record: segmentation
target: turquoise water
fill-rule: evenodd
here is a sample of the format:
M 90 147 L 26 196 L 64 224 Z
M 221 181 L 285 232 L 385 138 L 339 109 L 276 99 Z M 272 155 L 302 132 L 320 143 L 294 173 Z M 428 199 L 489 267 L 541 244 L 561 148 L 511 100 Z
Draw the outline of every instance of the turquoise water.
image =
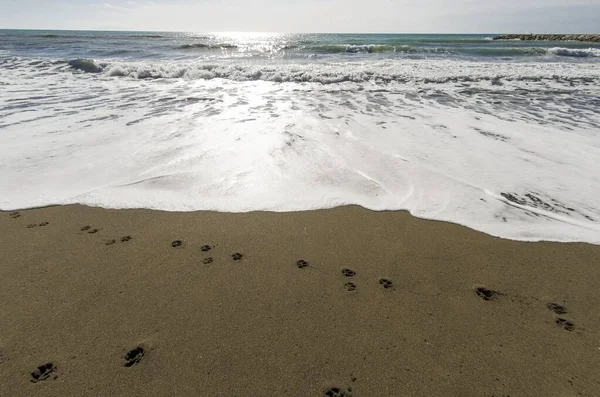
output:
M 232 33 L 212 34 L 149 32 L 60 31 L 59 31 L 0 30 L 0 54 L 16 56 L 35 56 L 69 60 L 75 58 L 142 60 L 244 59 L 256 61 L 267 60 L 321 61 L 368 59 L 419 59 L 442 58 L 469 60 L 484 60 L 517 61 L 521 60 L 595 62 L 600 58 L 600 44 L 569 42 L 540 42 L 498 41 L 490 40 L 495 34 L 457 35 L 362 34 L 288 34 Z

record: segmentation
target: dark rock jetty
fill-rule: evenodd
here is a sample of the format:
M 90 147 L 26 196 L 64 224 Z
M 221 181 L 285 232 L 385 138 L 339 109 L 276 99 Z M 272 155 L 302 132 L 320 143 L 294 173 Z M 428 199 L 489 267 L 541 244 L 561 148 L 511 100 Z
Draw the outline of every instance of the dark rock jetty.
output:
M 519 39 L 525 41 L 570 41 L 591 42 L 600 43 L 600 34 L 508 34 L 494 37 L 493 40 L 512 40 Z

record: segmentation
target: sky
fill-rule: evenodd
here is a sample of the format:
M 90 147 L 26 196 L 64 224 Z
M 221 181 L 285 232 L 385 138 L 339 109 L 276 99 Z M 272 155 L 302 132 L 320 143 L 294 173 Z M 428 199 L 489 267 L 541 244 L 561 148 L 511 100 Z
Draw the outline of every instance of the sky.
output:
M 600 0 L 505 0 L 497 1 L 475 0 L 156 0 L 152 1 L 142 0 L 0 0 L 0 29 L 58 29 L 212 32 L 254 31 L 259 32 L 348 32 L 432 33 L 600 33 Z

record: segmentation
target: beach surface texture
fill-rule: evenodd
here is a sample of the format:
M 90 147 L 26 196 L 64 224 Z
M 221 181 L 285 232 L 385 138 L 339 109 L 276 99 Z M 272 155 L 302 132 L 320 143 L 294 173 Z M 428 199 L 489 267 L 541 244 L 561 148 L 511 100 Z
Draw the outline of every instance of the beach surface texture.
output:
M 0 234 L 2 238 L 0 350 L 0 394 L 8 396 L 73 396 L 78 395 L 185 396 L 597 396 L 600 392 L 597 370 L 600 364 L 599 272 L 600 246 L 584 244 L 530 243 L 500 239 L 453 224 L 416 219 L 405 212 L 374 212 L 357 207 L 304 212 L 231 214 L 211 212 L 172 213 L 146 210 L 108 210 L 74 205 L 0 214 Z

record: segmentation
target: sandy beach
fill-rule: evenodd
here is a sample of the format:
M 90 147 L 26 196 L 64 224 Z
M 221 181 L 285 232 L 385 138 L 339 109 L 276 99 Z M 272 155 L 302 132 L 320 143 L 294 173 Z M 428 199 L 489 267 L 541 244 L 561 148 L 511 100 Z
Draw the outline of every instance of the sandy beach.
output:
M 0 276 L 0 395 L 7 396 L 376 396 L 600 396 L 600 337 L 599 246 L 583 244 L 527 243 L 499 239 L 453 224 L 418 219 L 405 212 L 372 212 L 355 206 L 308 212 L 231 214 L 210 212 L 176 213 L 145 210 L 109 210 L 75 205 L 0 213 Z

